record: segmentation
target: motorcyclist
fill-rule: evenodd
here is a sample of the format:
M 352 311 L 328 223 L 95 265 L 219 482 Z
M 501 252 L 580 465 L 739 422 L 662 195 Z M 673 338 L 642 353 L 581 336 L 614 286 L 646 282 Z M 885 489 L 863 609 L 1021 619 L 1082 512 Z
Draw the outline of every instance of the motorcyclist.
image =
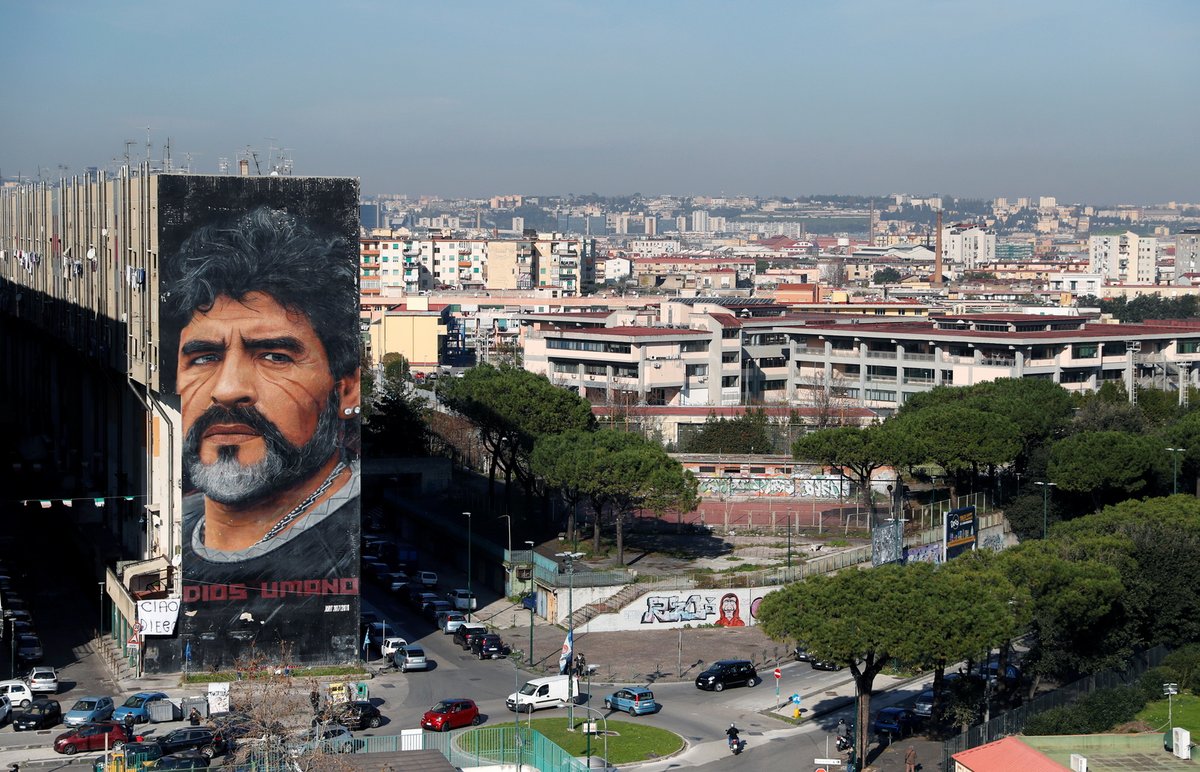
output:
M 733 722 L 725 732 L 727 736 L 730 749 L 736 751 L 738 749 L 740 741 L 739 738 L 740 731 Z

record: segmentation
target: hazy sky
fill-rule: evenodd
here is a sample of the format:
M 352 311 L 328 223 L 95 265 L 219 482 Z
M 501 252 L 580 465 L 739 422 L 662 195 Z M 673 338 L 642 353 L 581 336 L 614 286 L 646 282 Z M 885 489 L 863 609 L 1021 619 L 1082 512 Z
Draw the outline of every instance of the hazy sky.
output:
M 191 152 L 193 171 L 212 172 L 251 145 L 265 163 L 271 144 L 288 148 L 298 174 L 360 176 L 364 192 L 471 196 L 507 193 L 779 194 L 908 192 L 976 197 L 1046 195 L 1086 203 L 1200 201 L 1200 3 L 1195 0 L 907 0 L 789 0 L 778 2 L 683 0 L 424 0 L 235 0 L 147 1 L 1 0 L 0 174 L 47 177 L 122 160 L 129 139 L 134 157 L 144 158 L 147 125 L 157 159 L 168 136 L 177 165 Z

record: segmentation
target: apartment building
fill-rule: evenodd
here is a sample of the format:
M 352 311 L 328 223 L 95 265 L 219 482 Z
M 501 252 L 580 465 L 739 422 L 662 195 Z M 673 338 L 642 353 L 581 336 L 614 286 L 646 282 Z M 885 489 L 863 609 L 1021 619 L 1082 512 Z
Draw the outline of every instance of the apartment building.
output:
M 1177 389 L 1200 385 L 1200 322 L 1151 322 L 1135 325 L 1105 324 L 1081 316 L 989 313 L 910 318 L 821 313 L 798 314 L 776 304 L 752 305 L 753 299 L 691 298 L 664 302 L 655 309 L 607 313 L 532 315 L 522 321 L 526 369 L 546 374 L 555 384 L 574 389 L 595 405 L 725 406 L 753 404 L 817 405 L 834 398 L 885 413 L 900 407 L 909 396 L 942 385 L 971 385 L 1001 378 L 1048 378 L 1070 390 L 1094 391 L 1107 381 L 1121 381 L 1131 393 L 1138 384 Z
M 640 287 L 682 290 L 708 287 L 724 289 L 747 289 L 753 285 L 757 261 L 753 258 L 722 256 L 717 257 L 681 254 L 672 256 L 637 258 L 632 261 L 633 277 Z
M 1180 231 L 1175 238 L 1174 283 L 1193 285 L 1196 274 L 1200 273 L 1200 228 L 1187 228 Z
M 942 229 L 943 255 L 944 264 L 954 266 L 963 271 L 976 271 L 981 263 L 989 263 L 995 259 L 996 247 L 996 238 L 993 232 L 978 225 L 969 223 L 949 226 Z
M 1141 237 L 1131 231 L 1120 233 L 1094 235 L 1089 238 L 1089 271 L 1103 274 L 1109 282 L 1135 284 L 1156 284 L 1158 279 L 1156 269 L 1158 253 L 1157 239 L 1150 237 Z

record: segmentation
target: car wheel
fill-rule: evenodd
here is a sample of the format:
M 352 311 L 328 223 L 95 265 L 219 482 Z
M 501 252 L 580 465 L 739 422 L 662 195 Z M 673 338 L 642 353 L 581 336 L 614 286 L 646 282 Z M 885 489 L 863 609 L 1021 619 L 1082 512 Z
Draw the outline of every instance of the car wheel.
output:
M 448 721 L 447 721 L 442 724 L 441 729 L 440 731 L 444 732 L 448 732 L 450 729 L 450 725 Z
M 216 755 L 214 746 L 209 745 L 201 748 L 200 752 L 205 758 L 212 759 Z
M 719 692 L 723 691 L 724 687 L 723 683 L 718 681 L 714 685 L 714 691 Z
M 68 756 L 73 755 L 77 752 L 76 746 L 70 744 L 66 744 L 63 749 L 63 753 Z
M 628 709 L 628 712 L 631 717 L 636 717 L 637 715 L 635 708 L 631 705 Z
M 373 716 L 368 722 L 367 726 L 372 729 L 380 727 L 381 722 L 381 718 L 378 716 Z
M 477 714 L 471 721 L 472 726 L 479 726 L 483 721 L 482 716 Z
M 612 709 L 612 705 L 610 701 L 609 700 L 605 700 L 604 704 L 604 708 L 611 711 Z
M 747 682 L 748 687 L 752 688 L 758 684 L 758 679 L 752 676 Z
M 20 701 L 19 706 L 20 708 L 25 709 L 31 705 L 31 701 L 27 699 Z

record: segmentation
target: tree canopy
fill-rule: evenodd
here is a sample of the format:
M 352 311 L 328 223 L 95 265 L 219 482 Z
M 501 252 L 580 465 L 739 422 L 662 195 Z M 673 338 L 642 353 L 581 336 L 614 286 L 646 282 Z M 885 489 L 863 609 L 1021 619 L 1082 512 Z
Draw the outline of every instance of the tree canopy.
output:
M 682 449 L 685 453 L 730 454 L 768 454 L 774 451 L 774 442 L 768 427 L 768 421 L 765 411 L 761 409 L 751 409 L 742 415 L 734 418 L 719 418 L 711 413 L 701 430 L 690 438 Z

